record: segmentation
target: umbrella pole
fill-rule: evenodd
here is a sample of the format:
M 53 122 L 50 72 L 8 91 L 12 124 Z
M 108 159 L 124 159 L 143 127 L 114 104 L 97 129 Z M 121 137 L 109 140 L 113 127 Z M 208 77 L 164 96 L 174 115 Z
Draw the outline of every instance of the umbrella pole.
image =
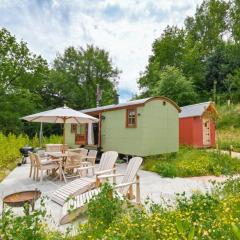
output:
M 40 130 L 39 137 L 40 147 L 42 147 L 43 135 L 42 122 L 41 122 L 40 126 Z
M 65 127 L 66 123 L 66 119 L 64 117 L 64 121 L 63 132 L 63 145 L 65 145 L 65 139 L 66 129 L 66 125 Z M 64 147 L 65 149 L 65 146 Z

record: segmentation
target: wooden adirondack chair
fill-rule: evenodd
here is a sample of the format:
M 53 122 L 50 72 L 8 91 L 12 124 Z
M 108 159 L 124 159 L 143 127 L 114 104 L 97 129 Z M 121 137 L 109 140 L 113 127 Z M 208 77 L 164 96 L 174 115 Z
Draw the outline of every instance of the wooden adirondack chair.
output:
M 94 175 L 94 171 L 95 169 L 94 167 L 97 155 L 97 151 L 95 150 L 89 150 L 88 154 L 83 157 L 82 160 L 83 160 L 82 164 L 83 166 L 81 167 L 84 167 L 93 166 L 89 168 L 80 168 L 79 171 L 82 176 L 84 171 L 85 171 L 87 175 L 88 170 L 92 170 L 92 174 Z
M 80 172 L 90 170 L 92 169 L 94 175 L 98 176 L 99 175 L 106 174 L 104 173 L 108 173 L 112 170 L 109 171 L 109 169 L 113 169 L 113 171 L 115 171 L 112 166 L 114 165 L 117 159 L 118 155 L 118 153 L 114 151 L 110 151 L 103 153 L 100 160 L 100 164 L 98 169 L 95 173 L 95 166 L 91 165 L 85 166 L 77 169 L 80 171 Z M 96 185 L 99 186 L 99 180 L 100 179 L 96 178 Z M 87 163 L 89 163 L 88 161 Z
M 118 157 L 118 153 L 114 151 L 109 151 L 104 153 L 103 153 L 100 160 L 100 164 L 98 169 L 99 170 L 95 172 L 96 178 L 88 178 L 86 177 L 77 179 L 61 187 L 56 191 L 53 194 L 51 198 L 53 201 L 63 206 L 67 199 L 76 196 L 96 187 L 97 182 L 99 181 L 98 177 L 99 175 L 112 172 L 115 173 L 115 168 L 114 166 L 116 161 Z
M 139 177 L 137 174 L 143 160 L 143 159 L 139 157 L 135 157 L 131 159 L 130 160 L 125 174 L 114 174 L 104 175 L 97 177 L 100 179 L 108 179 L 114 177 L 123 176 L 123 178 L 120 184 L 115 186 L 114 187 L 120 195 L 128 196 L 127 197 L 129 200 L 133 199 L 133 191 L 132 187 L 135 183 L 136 185 L 136 203 L 140 205 L 140 186 Z M 85 211 L 89 202 L 94 196 L 100 192 L 99 188 L 91 190 L 90 190 L 75 197 L 66 202 L 63 206 L 62 211 L 62 216 L 60 220 L 60 224 L 65 224 L 70 222 L 76 218 L 80 213 Z

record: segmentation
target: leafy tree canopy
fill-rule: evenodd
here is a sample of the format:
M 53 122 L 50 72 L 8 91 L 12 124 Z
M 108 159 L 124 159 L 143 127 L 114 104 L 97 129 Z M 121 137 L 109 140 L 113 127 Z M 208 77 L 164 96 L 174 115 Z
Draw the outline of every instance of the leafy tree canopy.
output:
M 70 47 L 66 49 L 63 55 L 58 55 L 54 61 L 50 79 L 52 88 L 50 94 L 53 98 L 56 93 L 58 94 L 57 98 L 59 106 L 66 102 L 70 106 L 77 109 L 95 107 L 96 105 L 96 88 L 98 83 L 102 92 L 102 98 L 101 105 L 111 104 L 115 102 L 117 93 L 116 89 L 119 70 L 113 67 L 113 65 L 108 53 L 104 50 L 98 48 L 88 44 L 87 49 Z
M 170 66 L 166 66 L 164 70 L 160 73 L 159 78 L 160 79 L 157 83 L 153 90 L 155 94 L 156 95 L 160 95 L 165 96 L 175 101 L 178 105 L 182 106 L 195 101 L 196 99 L 196 94 L 194 91 L 192 83 L 188 80 L 186 78 L 183 74 L 182 71 L 175 67 Z
M 142 96 L 150 96 L 159 85 L 159 81 L 162 70 L 167 66 L 174 66 L 180 69 L 188 81 L 190 81 L 194 89 L 198 94 L 196 101 L 205 101 L 215 96 L 214 91 L 214 87 L 216 82 L 216 90 L 218 95 L 227 98 L 230 90 L 234 101 L 239 101 L 239 94 L 237 94 L 238 89 L 236 87 L 230 88 L 227 82 L 228 76 L 235 75 L 236 71 L 240 66 L 240 29 L 239 25 L 240 13 L 240 5 L 239 0 L 235 0 L 227 2 L 223 0 L 204 0 L 201 5 L 197 7 L 195 16 L 185 18 L 185 26 L 182 30 L 174 26 L 168 26 L 160 37 L 153 42 L 152 49 L 152 56 L 150 56 L 148 64 L 145 70 L 140 76 L 138 81 L 140 89 L 144 90 Z
M 25 115 L 65 105 L 66 104 L 76 109 L 88 108 L 96 106 L 96 85 L 98 83 L 103 92 L 101 104 L 110 104 L 116 101 L 117 91 L 117 82 L 119 70 L 114 67 L 110 58 L 108 52 L 93 46 L 87 46 L 86 49 L 69 47 L 65 51 L 62 55 L 58 54 L 53 63 L 53 66 L 50 68 L 47 61 L 40 56 L 33 54 L 29 49 L 26 43 L 22 41 L 18 41 L 7 29 L 3 28 L 0 31 L 0 97 L 0 130 L 5 133 L 13 132 L 18 133 L 24 131 L 30 135 L 34 135 L 40 124 L 30 124 L 22 122 L 19 118 Z M 60 126 L 49 125 L 46 132 L 50 134 L 53 132 L 60 131 Z

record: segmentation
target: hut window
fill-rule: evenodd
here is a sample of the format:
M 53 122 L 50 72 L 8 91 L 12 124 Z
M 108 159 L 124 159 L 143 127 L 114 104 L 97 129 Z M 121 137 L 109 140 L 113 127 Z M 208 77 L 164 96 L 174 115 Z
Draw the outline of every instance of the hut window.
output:
M 73 133 L 77 133 L 77 124 L 71 124 L 71 132 Z
M 134 129 L 137 125 L 137 112 L 136 108 L 132 108 L 134 109 L 127 109 L 126 112 L 126 127 L 129 128 L 133 127 Z

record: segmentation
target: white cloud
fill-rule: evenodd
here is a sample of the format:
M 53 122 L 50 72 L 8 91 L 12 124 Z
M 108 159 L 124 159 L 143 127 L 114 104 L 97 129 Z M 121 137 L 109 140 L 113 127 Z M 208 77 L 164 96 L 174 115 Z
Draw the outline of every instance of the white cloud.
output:
M 186 16 L 194 14 L 196 6 L 203 0 L 157 0 L 146 0 L 142 1 L 138 0 L 104 0 L 100 1 L 96 0 L 86 1 L 82 0 L 62 1 L 52 0 L 31 1 L 24 0 L 20 2 L 16 0 L 9 1 L 3 0 L 0 3 L 0 26 L 5 27 L 15 34 L 18 39 L 22 39 L 28 43 L 31 50 L 41 55 L 51 61 L 53 60 L 57 52 L 63 52 L 65 48 L 70 45 L 79 46 L 84 46 L 88 43 L 96 45 L 109 51 L 115 65 L 122 70 L 119 83 L 119 88 L 133 93 L 138 91 L 136 82 L 140 71 L 144 71 L 148 58 L 151 53 L 151 45 L 155 38 L 159 37 L 163 30 L 168 25 L 175 25 L 182 26 Z M 125 94 L 124 98 L 120 96 L 121 101 L 125 101 L 127 98 Z

